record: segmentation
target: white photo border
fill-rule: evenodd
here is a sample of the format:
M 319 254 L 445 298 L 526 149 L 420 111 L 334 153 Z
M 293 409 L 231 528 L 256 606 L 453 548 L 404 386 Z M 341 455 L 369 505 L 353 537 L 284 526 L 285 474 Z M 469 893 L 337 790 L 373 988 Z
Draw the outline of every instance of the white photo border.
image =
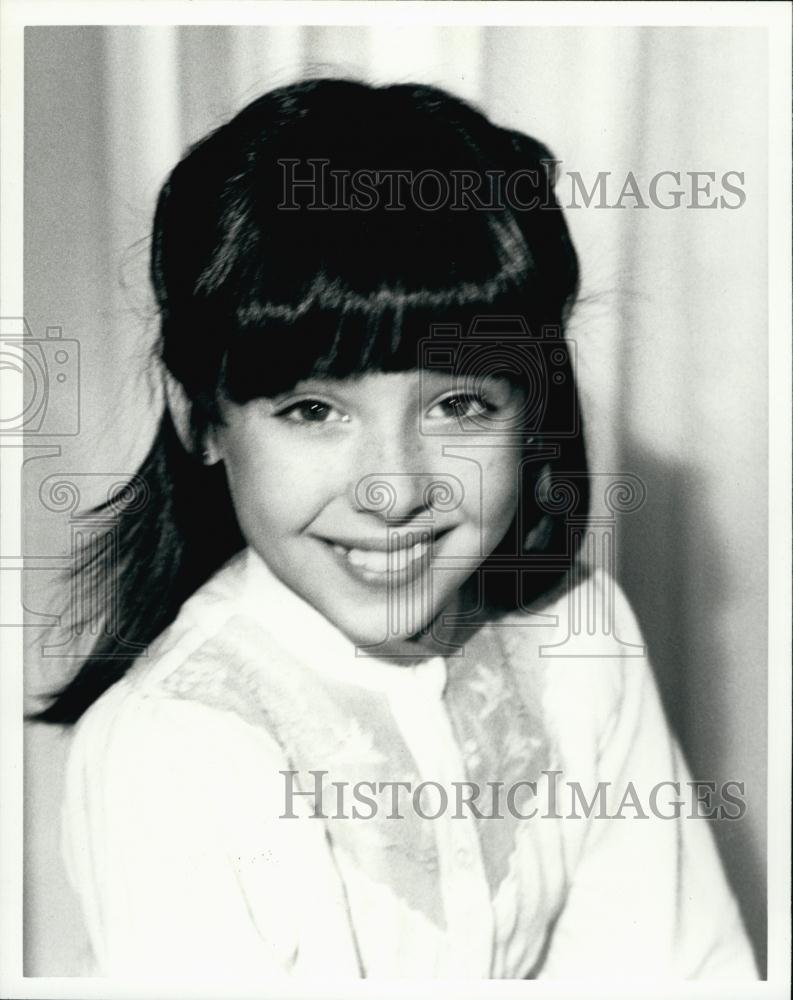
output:
M 769 497 L 770 541 L 769 566 L 768 891 L 768 980 L 740 986 L 740 999 L 788 997 L 790 984 L 791 658 L 790 624 L 791 480 L 791 170 L 790 153 L 791 7 L 782 3 L 627 3 L 377 2 L 314 2 L 272 3 L 267 0 L 193 0 L 83 0 L 0 0 L 0 124 L 0 197 L 0 314 L 24 316 L 22 289 L 23 75 L 23 34 L 27 25 L 371 24 L 380 23 L 462 25 L 748 25 L 769 27 L 769 296 L 770 318 L 769 369 L 770 438 Z M 2 799 L 0 838 L 0 996 L 27 998 L 265 996 L 263 984 L 174 982 L 170 985 L 77 978 L 22 977 L 22 641 L 21 628 L 0 627 L 0 792 Z M 13 448 L 0 448 L 4 486 L 0 588 L 0 624 L 8 608 L 20 606 L 21 575 L 15 558 L 21 551 L 21 498 L 15 489 Z M 475 985 L 444 982 L 410 982 L 413 996 L 580 996 L 581 983 L 494 981 Z M 380 981 L 343 984 L 318 982 L 277 987 L 279 998 L 315 995 L 330 997 L 403 996 L 405 983 Z M 729 984 L 660 983 L 654 988 L 641 987 L 642 996 L 733 997 Z M 589 997 L 636 997 L 639 984 L 585 984 Z

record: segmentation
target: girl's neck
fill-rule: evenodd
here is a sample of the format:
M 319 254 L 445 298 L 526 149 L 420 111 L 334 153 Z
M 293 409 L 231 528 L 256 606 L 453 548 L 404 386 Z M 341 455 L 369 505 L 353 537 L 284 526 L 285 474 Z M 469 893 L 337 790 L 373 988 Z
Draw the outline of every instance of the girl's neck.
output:
M 396 637 L 388 643 L 382 654 L 371 654 L 384 661 L 407 666 L 439 656 L 446 656 L 466 642 L 485 619 L 485 610 L 480 608 L 470 581 L 454 595 L 423 633 L 401 639 Z M 459 624 L 462 617 L 466 625 Z

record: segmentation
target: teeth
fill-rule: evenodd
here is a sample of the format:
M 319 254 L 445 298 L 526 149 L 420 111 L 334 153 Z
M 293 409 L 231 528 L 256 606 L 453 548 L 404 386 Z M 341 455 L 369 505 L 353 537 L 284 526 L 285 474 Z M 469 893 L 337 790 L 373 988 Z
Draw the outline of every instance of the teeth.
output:
M 415 560 L 420 558 L 426 553 L 428 546 L 427 541 L 421 541 L 408 548 L 397 549 L 392 552 L 354 549 L 346 550 L 340 546 L 333 546 L 337 552 L 346 556 L 351 565 L 373 573 L 384 573 L 390 570 L 397 571 L 406 567 Z

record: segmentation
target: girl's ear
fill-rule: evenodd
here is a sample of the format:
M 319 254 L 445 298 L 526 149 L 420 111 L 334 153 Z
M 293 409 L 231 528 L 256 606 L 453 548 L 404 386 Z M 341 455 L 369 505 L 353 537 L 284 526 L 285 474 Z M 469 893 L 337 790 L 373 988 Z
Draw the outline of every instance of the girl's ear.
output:
M 215 434 L 213 430 L 209 429 L 205 434 L 203 446 L 201 454 L 202 463 L 208 466 L 216 464 L 221 461 L 222 457 L 217 443 Z
M 204 434 L 197 434 L 192 417 L 192 404 L 181 384 L 164 368 L 163 375 L 165 401 L 178 437 L 185 451 L 196 458 L 200 458 L 203 465 L 212 465 L 220 461 L 221 457 L 214 435 L 210 429 Z

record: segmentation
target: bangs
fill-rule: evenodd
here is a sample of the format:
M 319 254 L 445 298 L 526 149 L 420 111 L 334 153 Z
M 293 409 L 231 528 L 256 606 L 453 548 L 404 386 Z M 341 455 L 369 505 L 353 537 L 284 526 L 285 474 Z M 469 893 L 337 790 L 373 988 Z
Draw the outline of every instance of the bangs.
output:
M 491 250 L 497 251 L 511 244 L 509 253 L 495 253 L 482 267 L 482 238 L 461 240 L 457 253 L 445 253 L 427 241 L 391 240 L 387 253 L 400 257 L 397 272 L 376 248 L 352 243 L 340 247 L 333 259 L 323 260 L 310 279 L 296 289 L 292 302 L 263 301 L 255 288 L 237 313 L 226 356 L 222 390 L 227 397 L 239 403 L 261 396 L 271 396 L 289 390 L 299 381 L 313 377 L 345 378 L 369 371 L 394 372 L 426 367 L 433 331 L 442 327 L 447 337 L 455 327 L 464 335 L 476 318 L 484 316 L 525 314 L 530 303 L 538 301 L 537 289 L 532 289 L 533 263 L 528 251 L 501 221 L 491 221 Z M 409 283 L 409 271 L 415 267 L 425 281 Z M 464 248 L 477 246 L 477 261 L 466 259 Z M 443 274 L 433 284 L 426 279 L 442 269 Z
M 238 296 L 223 367 L 222 394 L 238 403 L 291 390 L 297 382 L 313 377 L 345 378 L 371 371 L 392 372 L 439 366 L 431 351 L 433 334 L 442 330 L 446 340 L 458 330 L 461 337 L 481 318 L 522 316 L 531 328 L 560 320 L 552 315 L 534 260 L 518 227 L 507 212 L 497 216 L 474 215 L 416 220 L 422 225 L 411 226 L 404 214 L 387 225 L 372 225 L 373 220 L 324 216 L 331 233 L 321 231 L 320 221 L 308 215 L 308 227 L 292 226 L 292 242 L 279 242 L 279 259 L 263 260 L 248 289 Z M 263 294 L 267 286 L 286 290 L 292 284 L 290 300 L 272 301 Z M 442 366 L 454 372 L 457 354 Z M 308 270 L 310 275 L 296 282 L 296 275 Z

